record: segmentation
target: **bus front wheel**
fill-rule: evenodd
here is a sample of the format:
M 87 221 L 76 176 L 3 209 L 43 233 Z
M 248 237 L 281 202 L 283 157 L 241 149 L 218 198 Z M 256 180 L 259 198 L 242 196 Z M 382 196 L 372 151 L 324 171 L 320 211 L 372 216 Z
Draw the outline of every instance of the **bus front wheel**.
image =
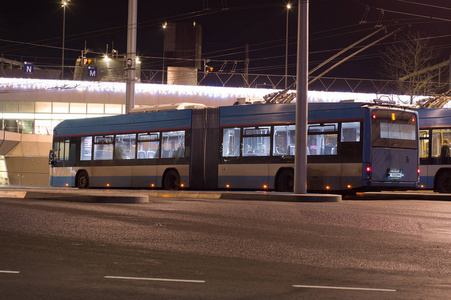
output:
M 170 170 L 166 172 L 166 173 L 163 180 L 163 189 L 168 190 L 175 190 L 179 189 L 180 185 L 180 177 L 177 171 L 175 170 Z
M 451 172 L 449 171 L 444 172 L 440 173 L 437 179 L 437 191 L 440 193 L 451 193 Z
M 294 184 L 294 173 L 292 169 L 285 169 L 281 171 L 277 177 L 277 191 L 282 192 L 293 192 Z
M 77 187 L 80 189 L 85 189 L 89 187 L 89 176 L 87 172 L 86 171 L 82 171 L 78 174 L 77 179 Z

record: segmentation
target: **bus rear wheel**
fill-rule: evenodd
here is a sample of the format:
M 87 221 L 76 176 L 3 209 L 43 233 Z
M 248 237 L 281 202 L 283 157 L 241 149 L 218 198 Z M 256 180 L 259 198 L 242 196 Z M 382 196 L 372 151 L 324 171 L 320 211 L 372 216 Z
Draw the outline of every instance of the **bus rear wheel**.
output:
M 180 177 L 177 171 L 175 170 L 169 170 L 165 175 L 163 181 L 163 189 L 168 190 L 175 190 L 179 189 L 180 185 Z
M 77 187 L 80 189 L 85 189 L 89 187 L 89 176 L 87 172 L 86 171 L 82 171 L 78 174 L 77 179 Z
M 294 182 L 294 173 L 292 169 L 283 169 L 279 174 L 277 178 L 277 191 L 282 192 L 293 192 Z
M 437 191 L 440 193 L 451 193 L 451 172 L 449 171 L 444 172 L 440 173 L 437 179 Z

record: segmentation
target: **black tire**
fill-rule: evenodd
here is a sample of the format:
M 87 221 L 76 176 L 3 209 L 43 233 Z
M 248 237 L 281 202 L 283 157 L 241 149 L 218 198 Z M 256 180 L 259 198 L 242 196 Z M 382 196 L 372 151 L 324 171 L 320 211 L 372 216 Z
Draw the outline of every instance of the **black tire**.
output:
M 167 171 L 163 179 L 163 189 L 168 190 L 176 190 L 180 188 L 180 177 L 177 171 L 175 170 L 171 170 Z
M 76 183 L 78 188 L 81 189 L 85 189 L 89 188 L 89 176 L 87 172 L 86 171 L 82 171 L 78 174 Z
M 437 191 L 440 193 L 451 193 L 451 173 L 450 171 L 446 171 L 439 174 L 436 182 L 437 186 Z
M 294 173 L 292 169 L 285 169 L 281 171 L 277 177 L 277 191 L 280 192 L 293 192 L 294 186 Z

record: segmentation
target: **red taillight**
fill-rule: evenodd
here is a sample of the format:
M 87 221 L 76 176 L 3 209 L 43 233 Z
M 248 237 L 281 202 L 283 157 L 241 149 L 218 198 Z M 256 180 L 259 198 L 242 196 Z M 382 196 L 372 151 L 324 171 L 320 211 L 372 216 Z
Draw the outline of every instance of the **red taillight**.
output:
M 371 167 L 369 166 L 368 165 L 366 169 L 367 173 L 370 173 L 371 171 Z
M 376 119 L 376 114 L 373 114 L 372 117 L 374 119 Z

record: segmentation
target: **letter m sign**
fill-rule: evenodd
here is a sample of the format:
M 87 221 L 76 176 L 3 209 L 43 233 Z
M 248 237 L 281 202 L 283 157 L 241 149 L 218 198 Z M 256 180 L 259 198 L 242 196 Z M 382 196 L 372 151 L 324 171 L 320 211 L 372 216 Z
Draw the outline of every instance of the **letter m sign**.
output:
M 87 76 L 90 77 L 97 77 L 97 67 L 88 67 L 87 72 Z

